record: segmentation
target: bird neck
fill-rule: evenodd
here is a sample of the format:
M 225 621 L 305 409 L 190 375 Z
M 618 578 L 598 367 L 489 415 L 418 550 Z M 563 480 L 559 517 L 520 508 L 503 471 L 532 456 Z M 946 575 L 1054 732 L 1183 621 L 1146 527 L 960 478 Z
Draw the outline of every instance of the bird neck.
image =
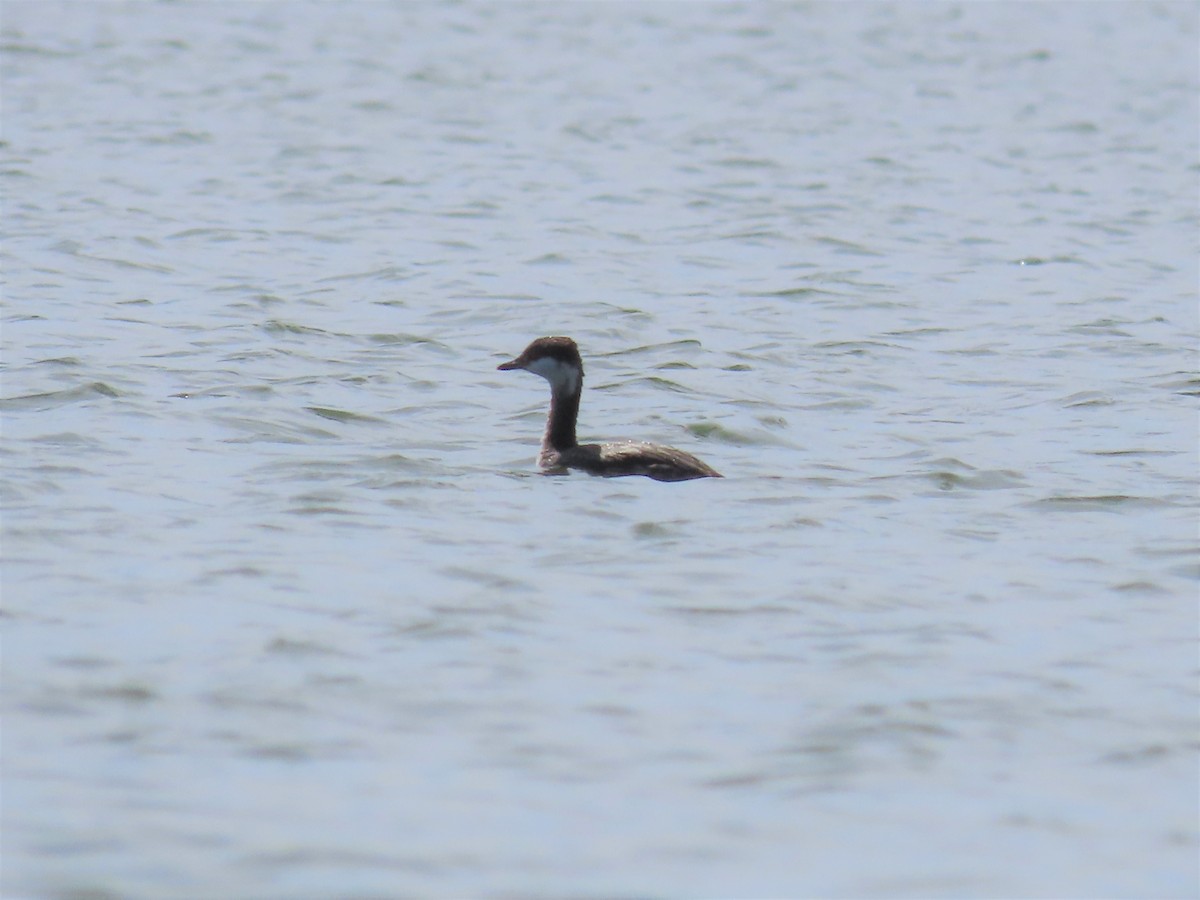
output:
M 576 425 L 581 395 L 582 379 L 577 377 L 573 384 L 553 385 L 549 412 L 543 442 L 543 448 L 561 452 L 577 446 Z

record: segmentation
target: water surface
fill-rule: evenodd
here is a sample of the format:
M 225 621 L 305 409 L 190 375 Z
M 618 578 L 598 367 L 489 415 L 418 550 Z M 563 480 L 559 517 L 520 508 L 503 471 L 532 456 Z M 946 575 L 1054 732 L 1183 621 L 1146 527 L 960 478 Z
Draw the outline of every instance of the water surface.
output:
M 1192 4 L 6 4 L 3 9 L 3 709 L 3 892 L 18 897 L 762 896 L 813 897 L 1193 897 L 1200 891 L 1197 863 L 1197 209 L 1197 12 Z M 727 477 L 681 484 L 536 475 L 533 463 L 547 399 L 542 381 L 494 367 L 543 333 L 574 335 L 587 361 L 580 437 L 656 439 L 698 454 Z

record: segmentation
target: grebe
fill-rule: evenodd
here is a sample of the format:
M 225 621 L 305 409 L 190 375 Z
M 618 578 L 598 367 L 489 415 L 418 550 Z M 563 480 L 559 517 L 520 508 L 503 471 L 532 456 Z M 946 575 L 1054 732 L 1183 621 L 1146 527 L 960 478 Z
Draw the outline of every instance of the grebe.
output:
M 551 384 L 550 409 L 538 459 L 539 467 L 551 474 L 562 474 L 571 469 L 580 469 L 590 474 L 611 477 L 633 475 L 644 475 L 656 480 L 669 482 L 723 476 L 692 455 L 674 448 L 649 443 L 626 441 L 598 444 L 577 444 L 576 423 L 579 408 L 583 376 L 582 361 L 575 341 L 568 337 L 553 336 L 537 338 L 516 358 L 497 367 L 503 371 L 521 369 L 540 375 Z

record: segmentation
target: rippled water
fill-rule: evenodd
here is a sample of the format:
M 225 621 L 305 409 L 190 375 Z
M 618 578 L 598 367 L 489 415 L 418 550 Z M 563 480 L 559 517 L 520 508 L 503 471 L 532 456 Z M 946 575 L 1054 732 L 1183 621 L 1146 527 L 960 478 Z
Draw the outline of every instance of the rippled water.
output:
M 1188 897 L 1197 895 L 1197 528 L 1198 30 L 1195 4 L 5 4 L 3 12 L 3 889 L 17 897 L 634 896 Z M 542 381 L 494 367 L 542 333 L 574 335 L 588 365 L 580 436 L 660 440 L 696 453 L 728 477 L 682 484 L 536 476 L 533 463 L 547 399 Z

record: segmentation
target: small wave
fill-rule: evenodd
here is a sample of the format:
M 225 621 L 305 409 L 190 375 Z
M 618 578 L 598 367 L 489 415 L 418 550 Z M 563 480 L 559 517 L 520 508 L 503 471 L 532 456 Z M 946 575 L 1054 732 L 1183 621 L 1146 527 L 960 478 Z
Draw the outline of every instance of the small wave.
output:
M 47 409 L 92 399 L 98 396 L 113 398 L 120 396 L 119 392 L 103 382 L 94 382 L 89 384 L 63 390 L 0 399 L 0 410 Z
M 1049 497 L 1029 502 L 1027 506 L 1055 511 L 1087 511 L 1101 509 L 1112 510 L 1132 508 L 1155 508 L 1171 505 L 1166 501 L 1154 498 L 1125 495 L 1064 495 Z

